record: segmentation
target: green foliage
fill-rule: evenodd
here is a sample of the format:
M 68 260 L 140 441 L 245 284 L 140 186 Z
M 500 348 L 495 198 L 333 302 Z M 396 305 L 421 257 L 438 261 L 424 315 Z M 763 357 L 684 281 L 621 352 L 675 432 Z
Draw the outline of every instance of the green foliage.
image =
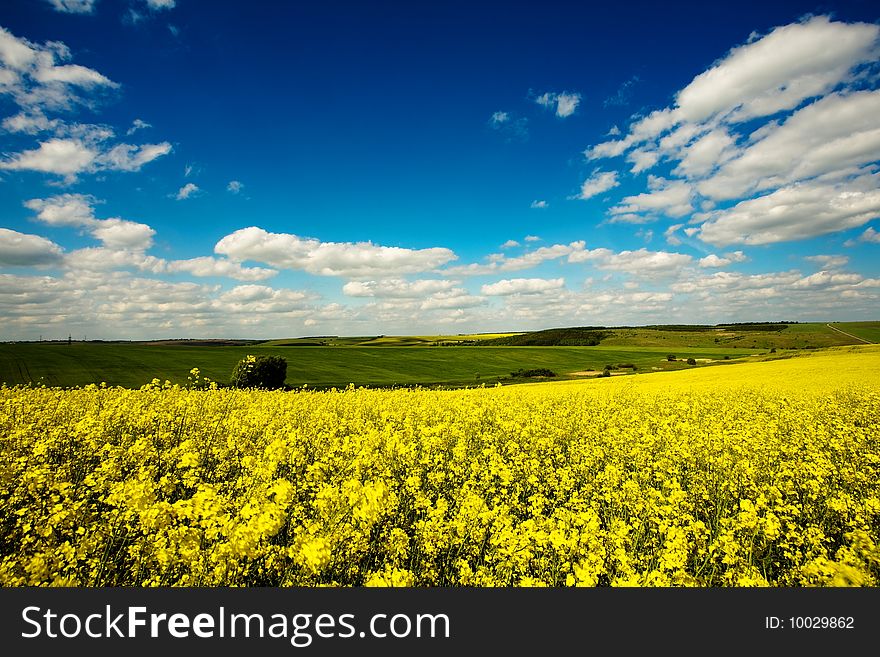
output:
M 508 336 L 494 339 L 482 340 L 476 343 L 480 346 L 596 346 L 605 338 L 613 334 L 609 331 L 589 328 L 575 327 L 577 328 L 551 329 Z
M 671 362 L 676 360 L 676 356 L 673 354 L 668 354 L 667 357 L 667 361 L 669 361 Z
M 687 364 L 690 365 L 696 365 L 696 361 L 693 357 L 687 359 Z
M 511 373 L 511 377 L 518 378 L 550 377 L 556 377 L 556 373 L 549 369 L 545 368 L 538 368 L 525 370 L 521 368 Z
M 257 356 L 249 355 L 239 361 L 233 371 L 230 382 L 232 386 L 239 388 L 251 388 L 274 389 L 283 388 L 287 372 L 287 361 L 283 357 L 271 355 L 261 355 Z

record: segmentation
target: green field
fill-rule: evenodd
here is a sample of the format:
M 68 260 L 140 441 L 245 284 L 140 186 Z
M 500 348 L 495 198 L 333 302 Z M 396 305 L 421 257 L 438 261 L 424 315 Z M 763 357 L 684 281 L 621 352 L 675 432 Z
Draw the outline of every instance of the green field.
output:
M 415 385 L 443 385 L 454 386 L 518 382 L 510 376 L 513 371 L 546 368 L 556 373 L 559 379 L 582 378 L 609 365 L 634 364 L 639 374 L 661 370 L 690 368 L 685 359 L 695 358 L 698 366 L 732 362 L 755 356 L 769 357 L 770 348 L 781 350 L 771 358 L 786 357 L 785 350 L 863 344 L 860 340 L 880 341 L 880 322 L 834 323 L 839 330 L 858 337 L 854 339 L 821 323 L 791 325 L 781 330 L 765 330 L 761 327 L 712 327 L 701 329 L 678 327 L 607 329 L 610 334 L 597 346 L 547 347 L 469 346 L 476 342 L 511 334 L 340 337 L 320 336 L 259 342 L 225 341 L 85 342 L 0 343 L 0 382 L 10 385 L 33 383 L 67 387 L 103 382 L 110 386 L 139 387 L 155 378 L 185 385 L 190 369 L 197 366 L 203 375 L 225 385 L 237 361 L 249 354 L 279 354 L 288 359 L 288 385 L 320 387 Z M 671 363 L 666 357 L 671 352 L 679 359 Z M 621 368 L 614 375 L 633 372 Z
M 880 322 L 851 322 L 847 323 L 831 323 L 831 326 L 850 334 L 858 337 L 870 343 L 880 343 Z
M 359 385 L 402 385 L 425 384 L 471 385 L 496 382 L 518 369 L 548 368 L 558 374 L 603 369 L 606 364 L 636 364 L 641 372 L 657 369 L 677 369 L 690 367 L 685 363 L 666 361 L 668 350 L 663 348 L 587 347 L 453 347 L 446 348 L 372 347 L 180 346 L 164 346 L 118 343 L 93 344 L 89 343 L 28 343 L 24 344 L 0 344 L 0 380 L 10 385 L 33 382 L 54 386 L 71 386 L 102 382 L 127 387 L 140 387 L 155 378 L 186 384 L 190 368 L 198 367 L 203 375 L 225 384 L 237 361 L 248 354 L 279 354 L 288 358 L 288 385 L 332 386 Z M 747 355 L 742 349 L 682 349 L 674 354 L 680 358 L 711 359 L 735 358 Z

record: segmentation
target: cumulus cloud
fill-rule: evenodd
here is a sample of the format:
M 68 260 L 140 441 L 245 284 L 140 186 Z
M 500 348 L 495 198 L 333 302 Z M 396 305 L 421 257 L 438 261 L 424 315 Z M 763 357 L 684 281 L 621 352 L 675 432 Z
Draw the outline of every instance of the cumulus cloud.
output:
M 257 267 L 244 267 L 239 263 L 207 256 L 189 259 L 169 261 L 164 270 L 168 272 L 186 272 L 198 277 L 223 277 L 245 281 L 261 281 L 275 276 L 278 272 L 272 269 Z
M 534 235 L 526 235 L 524 239 L 525 242 L 534 242 L 541 241 L 542 238 L 538 236 Z
M 381 246 L 368 242 L 351 243 L 323 242 L 314 238 L 303 238 L 289 233 L 272 233 L 254 226 L 238 230 L 220 240 L 215 247 L 215 252 L 226 256 L 235 261 L 253 260 L 283 269 L 302 270 L 316 275 L 358 278 L 384 277 L 432 270 L 453 260 L 457 257 L 450 249 L 438 247 L 419 249 Z
M 482 294 L 489 296 L 499 296 L 540 294 L 550 291 L 554 291 L 563 288 L 565 282 L 563 278 L 550 279 L 534 278 L 517 278 L 515 279 L 504 279 L 491 284 L 483 285 L 481 289 Z
M 737 156 L 722 166 L 716 174 L 699 185 L 700 192 L 711 198 L 725 200 L 834 172 L 848 170 L 876 161 L 880 152 L 880 90 L 855 92 L 847 94 L 835 93 L 797 111 L 782 124 L 768 131 L 765 136 L 743 149 Z
M 452 290 L 456 286 L 456 281 L 441 279 L 426 279 L 411 281 L 400 279 L 381 279 L 383 280 L 351 281 L 343 285 L 343 293 L 352 297 L 410 298 L 420 298 L 440 292 Z
M 27 267 L 47 265 L 57 263 L 62 258 L 62 250 L 60 246 L 49 240 L 40 236 L 21 233 L 10 229 L 0 228 L 0 266 L 18 266 Z
M 99 219 L 94 216 L 94 206 L 98 201 L 93 197 L 80 194 L 63 194 L 44 199 L 31 199 L 24 202 L 24 206 L 37 213 L 35 219 L 49 225 L 76 227 L 85 229 L 94 237 L 102 242 L 107 249 L 130 250 L 145 250 L 151 246 L 155 231 L 148 225 L 119 218 Z
M 556 117 L 564 118 L 570 116 L 575 112 L 581 100 L 581 94 L 574 92 L 563 92 L 559 93 L 551 92 L 547 92 L 535 98 L 535 102 L 545 107 L 555 110 Z
M 699 238 L 716 245 L 739 243 L 758 244 L 799 239 L 862 225 L 867 220 L 857 206 L 870 205 L 877 179 L 871 179 L 872 188 L 865 188 L 865 177 L 875 171 L 880 147 L 880 90 L 872 89 L 877 79 L 864 75 L 863 68 L 877 62 L 880 25 L 834 21 L 827 16 L 814 16 L 752 37 L 748 43 L 735 47 L 679 91 L 671 107 L 655 110 L 633 122 L 626 134 L 585 149 L 588 160 L 626 155 L 635 174 L 668 160 L 675 180 L 668 181 L 663 190 L 654 187 L 649 176 L 649 193 L 632 195 L 610 210 L 612 222 L 644 223 L 659 213 L 676 218 L 694 213 L 695 204 L 704 210 L 691 216 L 693 222 L 709 221 L 704 230 L 695 231 Z M 803 232 L 796 229 L 806 204 L 828 220 L 806 217 Z M 834 192 L 828 203 L 806 199 L 819 187 Z M 712 212 L 714 204 L 733 200 L 734 208 Z M 795 208 L 786 204 L 794 198 Z
M 41 45 L 16 36 L 0 26 L 0 71 L 3 83 L 0 87 L 0 93 L 7 95 L 23 110 L 47 109 L 58 110 L 68 109 L 77 104 L 88 104 L 88 99 L 81 94 L 86 91 L 93 92 L 102 89 L 116 89 L 119 85 L 97 71 L 80 65 L 63 63 L 71 59 L 71 53 L 68 47 L 60 42 L 47 42 Z
M 671 275 L 692 262 L 692 257 L 688 255 L 662 251 L 650 251 L 644 248 L 636 250 L 626 250 L 616 253 L 604 248 L 574 252 L 568 259 L 572 262 L 578 262 L 593 261 L 596 267 L 603 270 L 616 271 L 638 276 L 655 275 Z
M 838 269 L 846 265 L 849 261 L 849 257 L 840 255 L 829 255 L 821 254 L 819 255 L 805 256 L 804 259 L 817 264 L 823 269 Z
M 90 169 L 98 156 L 98 151 L 88 146 L 79 140 L 69 139 L 52 139 L 41 143 L 37 149 L 28 150 L 15 154 L 0 162 L 0 169 L 13 170 L 29 170 L 46 173 L 52 173 L 67 176 L 71 176 Z
M 644 193 L 624 197 L 619 204 L 611 208 L 612 223 L 642 223 L 653 219 L 657 213 L 676 218 L 681 217 L 693 211 L 691 200 L 693 192 L 691 185 L 682 181 L 668 181 L 660 177 L 649 176 L 649 184 L 651 191 Z
M 818 183 L 797 183 L 758 198 L 742 201 L 730 208 L 709 213 L 699 230 L 699 238 L 713 245 L 747 244 L 754 245 L 799 240 L 860 226 L 880 215 L 880 191 L 877 187 L 877 174 L 861 178 L 861 184 L 841 183 L 834 185 Z
M 745 261 L 746 257 L 742 251 L 736 251 L 724 255 L 723 257 L 715 254 L 711 254 L 705 257 L 700 259 L 698 263 L 700 267 L 707 268 L 717 268 L 724 267 L 733 263 Z
M 483 264 L 475 263 L 447 268 L 442 272 L 447 275 L 456 275 L 473 276 L 489 274 L 500 272 L 507 272 L 523 270 L 535 267 L 544 262 L 561 258 L 583 250 L 585 245 L 584 241 L 576 241 L 567 245 L 559 244 L 539 248 L 525 253 L 517 257 L 512 258 L 500 253 L 488 256 L 488 262 Z
M 610 172 L 596 171 L 587 179 L 582 184 L 580 192 L 573 198 L 586 200 L 603 193 L 619 185 L 618 176 L 617 172 Z
M 193 183 L 187 183 L 179 189 L 175 196 L 176 200 L 184 200 L 197 193 L 201 190 L 199 187 Z
M 233 194 L 239 194 L 242 190 L 244 186 L 241 182 L 236 180 L 233 180 L 228 183 L 227 187 L 227 191 Z
M 115 145 L 107 143 L 115 134 L 105 126 L 74 123 L 48 117 L 47 113 L 68 111 L 79 105 L 92 106 L 104 91 L 116 89 L 119 85 L 96 70 L 68 62 L 72 56 L 69 48 L 61 42 L 47 42 L 41 45 L 18 37 L 0 27 L 0 94 L 8 96 L 19 109 L 18 113 L 3 120 L 3 127 L 12 132 L 34 135 L 50 131 L 55 135 L 42 139 L 36 147 L 5 155 L 0 164 L 1 170 L 32 171 L 63 176 L 68 183 L 73 182 L 78 174 L 108 170 L 137 171 L 145 164 L 169 152 L 172 148 L 168 143 L 136 145 L 121 143 Z M 66 0 L 57 6 L 72 9 L 86 5 Z M 138 119 L 132 129 L 149 125 Z
M 503 243 L 500 247 L 501 249 L 505 249 L 518 247 L 521 245 L 518 241 L 510 239 Z
M 545 200 L 535 200 L 530 204 L 530 208 L 535 209 L 543 209 L 549 206 L 548 202 Z

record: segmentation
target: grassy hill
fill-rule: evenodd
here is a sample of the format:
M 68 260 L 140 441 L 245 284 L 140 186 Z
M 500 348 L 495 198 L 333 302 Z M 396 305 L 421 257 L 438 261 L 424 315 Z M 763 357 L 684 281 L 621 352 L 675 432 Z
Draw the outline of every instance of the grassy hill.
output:
M 127 387 L 140 387 L 155 378 L 185 384 L 191 368 L 198 367 L 204 376 L 225 384 L 236 362 L 248 354 L 278 354 L 287 358 L 289 386 L 343 387 L 351 383 L 370 386 L 425 385 L 462 386 L 517 381 L 510 374 L 519 370 L 551 370 L 560 379 L 578 379 L 596 375 L 610 365 L 615 378 L 625 373 L 640 373 L 692 368 L 685 361 L 693 357 L 698 367 L 769 356 L 770 349 L 780 350 L 773 358 L 795 353 L 784 350 L 863 344 L 863 340 L 880 341 L 880 322 L 857 323 L 771 325 L 730 325 L 714 327 L 665 326 L 598 329 L 589 327 L 506 334 L 347 337 L 323 336 L 266 341 L 206 340 L 168 340 L 145 343 L 80 342 L 0 343 L 0 382 L 10 385 L 34 383 L 55 386 L 74 386 L 100 382 Z M 597 346 L 576 346 L 578 342 L 599 338 Z

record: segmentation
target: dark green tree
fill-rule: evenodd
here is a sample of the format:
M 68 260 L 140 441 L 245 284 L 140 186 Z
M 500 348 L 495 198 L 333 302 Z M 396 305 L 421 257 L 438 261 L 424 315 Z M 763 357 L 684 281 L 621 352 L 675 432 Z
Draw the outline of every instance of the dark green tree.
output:
M 277 389 L 283 388 L 287 372 L 287 361 L 283 357 L 271 355 L 262 355 L 258 356 L 248 355 L 247 357 L 239 361 L 233 370 L 230 382 L 233 387 L 244 388 Z

